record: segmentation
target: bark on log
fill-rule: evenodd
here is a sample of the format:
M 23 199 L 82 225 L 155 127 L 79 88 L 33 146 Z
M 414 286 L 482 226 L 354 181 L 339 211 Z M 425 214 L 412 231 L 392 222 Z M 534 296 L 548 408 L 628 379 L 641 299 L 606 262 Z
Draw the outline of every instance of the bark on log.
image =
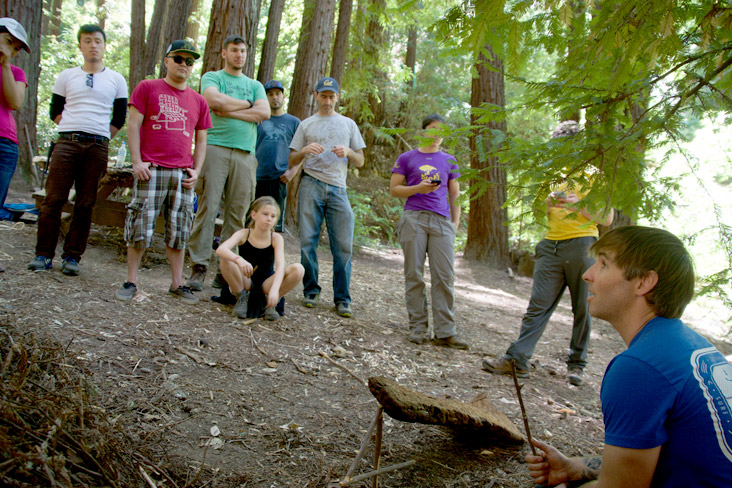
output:
M 392 418 L 400 421 L 442 425 L 452 428 L 482 444 L 498 444 L 519 445 L 525 442 L 523 434 L 504 414 L 495 408 L 486 396 L 479 396 L 469 404 L 454 400 L 433 398 L 399 385 L 393 380 L 383 377 L 369 377 L 369 390 Z

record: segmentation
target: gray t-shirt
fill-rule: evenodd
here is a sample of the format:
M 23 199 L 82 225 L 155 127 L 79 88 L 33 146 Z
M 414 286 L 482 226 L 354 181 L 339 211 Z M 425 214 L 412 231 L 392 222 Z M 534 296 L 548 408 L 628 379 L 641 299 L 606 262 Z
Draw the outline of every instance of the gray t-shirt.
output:
M 315 142 L 321 144 L 326 150 L 319 155 L 307 154 L 304 160 L 304 172 L 312 177 L 331 185 L 342 187 L 346 187 L 346 181 L 348 162 L 347 158 L 339 158 L 332 152 L 333 146 L 340 145 L 348 147 L 355 151 L 361 150 L 366 147 L 363 139 L 355 122 L 351 119 L 337 113 L 329 116 L 314 115 L 301 122 L 289 146 L 291 150 L 299 151 L 309 144 Z

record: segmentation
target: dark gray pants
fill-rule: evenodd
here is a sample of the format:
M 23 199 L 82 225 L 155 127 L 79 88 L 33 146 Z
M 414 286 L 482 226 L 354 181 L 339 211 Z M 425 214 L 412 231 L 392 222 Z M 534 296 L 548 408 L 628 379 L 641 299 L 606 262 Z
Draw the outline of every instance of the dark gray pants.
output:
M 511 344 L 505 355 L 506 359 L 515 359 L 517 368 L 528 370 L 529 361 L 542 334 L 565 289 L 569 287 L 574 317 L 573 329 L 567 363 L 571 366 L 585 367 L 591 328 L 591 318 L 589 314 L 587 301 L 588 287 L 582 278 L 583 273 L 596 262 L 588 253 L 589 248 L 597 239 L 593 237 L 581 237 L 558 241 L 543 239 L 536 247 L 536 261 L 531 298 L 528 308 L 523 318 L 519 338 Z

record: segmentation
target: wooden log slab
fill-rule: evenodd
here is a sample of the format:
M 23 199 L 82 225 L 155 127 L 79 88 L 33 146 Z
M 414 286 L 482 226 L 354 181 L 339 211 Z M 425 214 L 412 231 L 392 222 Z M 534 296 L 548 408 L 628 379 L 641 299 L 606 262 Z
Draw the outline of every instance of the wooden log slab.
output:
M 525 442 L 525 438 L 519 429 L 509 420 L 507 416 L 495 408 L 485 394 L 481 394 L 468 404 L 455 400 L 434 398 L 399 385 L 394 381 L 385 377 L 370 377 L 368 381 L 370 391 L 383 407 L 388 415 L 399 421 L 441 425 L 452 428 L 482 444 L 500 444 L 519 445 Z

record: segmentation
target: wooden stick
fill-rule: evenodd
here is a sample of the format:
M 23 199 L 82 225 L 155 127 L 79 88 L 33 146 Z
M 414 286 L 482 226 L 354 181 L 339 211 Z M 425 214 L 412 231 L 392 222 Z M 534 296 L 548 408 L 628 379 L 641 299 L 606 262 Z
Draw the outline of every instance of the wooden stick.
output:
M 414 460 L 410 460 L 405 462 L 389 466 L 383 468 L 368 472 L 350 479 L 349 484 L 358 482 L 371 477 L 377 476 L 381 474 L 396 470 L 415 464 L 417 462 Z M 343 486 L 349 486 L 347 485 L 340 485 Z
M 378 420 L 376 428 L 375 448 L 374 459 L 374 469 L 379 471 L 380 465 L 380 460 L 381 450 L 383 431 L 383 407 L 379 405 L 377 416 Z M 374 474 L 372 482 L 372 488 L 378 488 L 378 474 Z
M 517 377 L 516 372 L 515 360 L 511 359 L 512 374 L 521 410 L 524 425 L 527 436 L 528 441 L 532 451 L 532 455 L 538 455 L 535 448 L 531 441 L 532 440 L 527 416 L 522 397 L 521 392 L 521 388 L 519 385 Z
M 362 379 L 346 367 L 338 363 L 332 359 L 324 352 L 320 352 L 319 354 L 326 359 L 335 366 L 342 369 L 365 386 L 367 386 L 367 382 Z
M 361 446 L 344 479 L 340 484 L 340 486 L 348 486 L 351 481 L 351 476 L 355 470 L 365 450 L 374 428 L 381 417 L 383 407 L 379 404 L 376 415 L 370 424 L 362 439 Z

